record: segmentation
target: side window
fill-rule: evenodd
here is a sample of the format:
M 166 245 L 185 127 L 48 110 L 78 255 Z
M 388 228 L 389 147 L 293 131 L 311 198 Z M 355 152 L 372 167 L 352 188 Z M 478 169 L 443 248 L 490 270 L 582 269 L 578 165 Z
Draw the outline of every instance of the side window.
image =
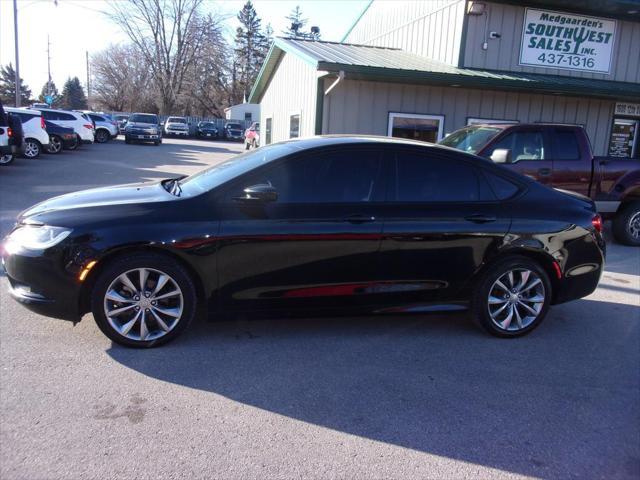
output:
M 67 121 L 75 121 L 76 119 L 77 118 L 72 115 L 67 113 L 59 112 L 58 113 L 58 120 Z
M 47 111 L 46 110 L 41 112 L 42 116 L 46 119 L 44 120 L 58 120 L 58 114 L 57 112 Z
M 425 154 L 413 152 L 398 152 L 396 156 L 396 171 L 394 192 L 391 196 L 391 201 L 404 202 L 469 202 L 487 200 L 486 189 L 482 187 L 477 169 L 465 162 L 461 162 L 454 159 L 432 158 Z
M 17 115 L 20 119 L 23 124 L 37 117 L 38 116 L 22 112 L 18 112 L 14 114 Z
M 511 156 L 512 162 L 527 160 L 545 160 L 545 152 L 544 137 L 542 131 L 517 131 L 509 134 L 494 144 L 489 155 L 496 149 L 507 149 L 511 151 Z
M 300 118 L 300 114 L 295 114 L 297 115 L 291 115 L 290 118 L 290 133 L 289 138 L 298 138 L 299 136 Z
M 242 181 L 230 190 L 228 198 L 241 195 L 244 188 L 258 184 L 271 184 L 278 192 L 278 203 L 349 203 L 370 202 L 380 200 L 382 195 L 380 173 L 381 167 L 380 154 L 372 150 L 352 151 L 331 152 L 287 159 L 272 167 L 255 174 L 245 175 Z
M 556 130 L 553 135 L 552 144 L 553 142 L 553 160 L 580 160 L 580 152 L 575 133 L 573 131 L 561 130 Z
M 97 115 L 94 115 L 90 114 L 89 116 L 93 121 L 98 122 L 104 122 L 105 120 L 101 117 Z
M 510 198 L 513 196 L 519 191 L 519 187 L 510 181 L 502 177 L 486 171 L 483 171 L 483 175 L 487 180 L 495 197 L 499 200 L 505 200 Z

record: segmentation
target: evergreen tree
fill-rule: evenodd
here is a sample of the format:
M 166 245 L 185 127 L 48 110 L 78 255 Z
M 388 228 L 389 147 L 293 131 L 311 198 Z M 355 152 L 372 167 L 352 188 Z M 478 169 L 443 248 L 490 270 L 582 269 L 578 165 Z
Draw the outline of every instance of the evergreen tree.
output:
M 5 106 L 15 106 L 15 95 L 16 91 L 15 70 L 10 62 L 8 65 L 0 68 L 0 99 Z M 21 77 L 20 82 L 21 106 L 28 106 L 31 101 L 31 91 Z
M 38 98 L 38 102 L 46 103 L 45 97 L 50 94 L 53 98 L 53 101 L 51 105 L 53 108 L 57 108 L 60 104 L 60 99 L 61 101 L 60 95 L 56 86 L 53 81 L 47 81 L 43 86 L 40 94 Z
M 283 30 L 282 34 L 288 38 L 306 38 L 307 34 L 304 33 L 304 28 L 308 21 L 308 19 L 303 17 L 302 11 L 300 6 L 296 6 L 286 18 L 289 21 L 287 29 Z
M 252 0 L 248 0 L 239 13 L 237 17 L 241 25 L 236 32 L 235 47 L 235 79 L 233 87 L 233 102 L 238 103 L 248 96 L 266 55 L 269 46 L 267 40 L 261 29 L 261 21 L 256 12 L 251 1 Z
M 77 76 L 73 78 L 70 78 L 65 82 L 60 103 L 63 108 L 71 110 L 76 109 L 87 109 L 88 105 L 86 96 Z

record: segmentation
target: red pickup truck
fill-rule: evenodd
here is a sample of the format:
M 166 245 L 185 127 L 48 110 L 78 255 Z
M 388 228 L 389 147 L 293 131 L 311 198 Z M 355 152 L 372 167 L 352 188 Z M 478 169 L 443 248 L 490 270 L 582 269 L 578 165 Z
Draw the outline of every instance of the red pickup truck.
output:
M 619 242 L 629 245 L 640 246 L 640 159 L 609 157 L 594 157 L 587 134 L 582 127 L 551 124 L 479 124 L 460 129 L 447 136 L 440 144 L 491 159 L 551 187 L 577 192 L 591 198 L 604 218 L 612 218 L 614 236 Z

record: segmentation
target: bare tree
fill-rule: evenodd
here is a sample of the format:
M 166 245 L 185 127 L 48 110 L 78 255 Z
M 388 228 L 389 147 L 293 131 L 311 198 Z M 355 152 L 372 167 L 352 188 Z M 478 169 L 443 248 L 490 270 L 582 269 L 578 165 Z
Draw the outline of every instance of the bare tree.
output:
M 126 33 L 136 50 L 138 56 L 148 66 L 158 97 L 158 104 L 161 113 L 170 114 L 179 98 L 184 92 L 185 86 L 188 82 L 188 74 L 193 68 L 208 38 L 207 33 L 213 27 L 219 28 L 220 18 L 215 15 L 203 15 L 202 8 L 203 0 L 129 0 L 125 2 L 112 2 L 110 16 Z

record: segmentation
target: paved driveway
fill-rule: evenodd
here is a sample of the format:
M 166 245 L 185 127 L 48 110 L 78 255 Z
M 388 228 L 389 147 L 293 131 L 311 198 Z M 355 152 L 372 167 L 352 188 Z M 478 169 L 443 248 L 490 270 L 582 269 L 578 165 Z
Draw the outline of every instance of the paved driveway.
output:
M 7 297 L 5 278 L 0 279 L 0 479 L 79 478 L 437 478 L 639 478 L 640 469 L 640 251 L 611 244 L 607 271 L 597 292 L 585 299 L 553 308 L 543 326 L 525 338 L 510 341 L 492 338 L 475 329 L 463 313 L 326 319 L 250 319 L 197 324 L 179 340 L 162 348 L 148 351 L 128 350 L 113 344 L 100 333 L 89 315 L 76 326 L 29 313 Z M 125 145 L 121 140 L 59 156 L 19 162 L 0 171 L 0 231 L 6 233 L 16 212 L 49 196 L 94 186 L 161 178 L 176 173 L 189 173 L 219 161 L 240 150 L 239 144 L 170 140 L 160 147 Z

